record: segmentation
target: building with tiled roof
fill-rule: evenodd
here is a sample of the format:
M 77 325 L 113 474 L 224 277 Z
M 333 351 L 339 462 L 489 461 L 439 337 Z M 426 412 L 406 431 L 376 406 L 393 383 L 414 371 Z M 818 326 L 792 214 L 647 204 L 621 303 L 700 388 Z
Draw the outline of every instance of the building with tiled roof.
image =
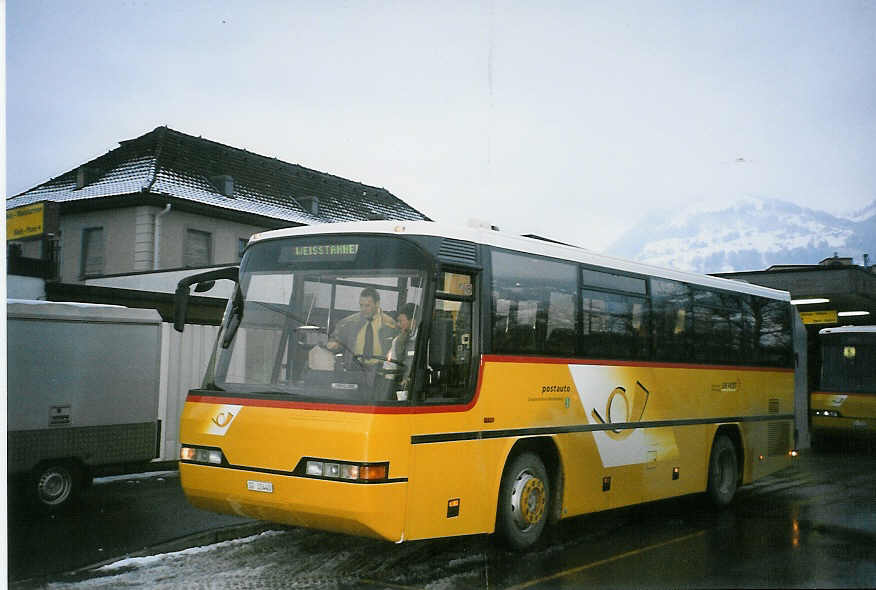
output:
M 7 236 L 11 256 L 52 262 L 55 278 L 65 283 L 80 283 L 95 277 L 161 270 L 214 266 L 237 263 L 243 245 L 252 233 L 281 227 L 369 219 L 423 220 L 429 218 L 386 190 L 186 134 L 162 126 L 135 139 L 121 141 L 118 148 L 7 200 L 7 228 L 16 214 L 20 217 L 22 232 Z

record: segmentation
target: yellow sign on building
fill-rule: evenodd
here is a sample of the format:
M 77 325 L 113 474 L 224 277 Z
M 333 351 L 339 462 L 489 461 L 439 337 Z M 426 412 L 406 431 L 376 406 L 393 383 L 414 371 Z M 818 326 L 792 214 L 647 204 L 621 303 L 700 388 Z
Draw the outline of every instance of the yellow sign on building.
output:
M 817 324 L 833 324 L 838 323 L 838 316 L 836 310 L 823 310 L 819 311 L 800 312 L 800 316 L 803 323 L 808 325 Z
M 7 210 L 7 219 L 6 232 L 7 240 L 13 240 L 42 235 L 45 231 L 45 208 L 44 203 L 38 203 Z

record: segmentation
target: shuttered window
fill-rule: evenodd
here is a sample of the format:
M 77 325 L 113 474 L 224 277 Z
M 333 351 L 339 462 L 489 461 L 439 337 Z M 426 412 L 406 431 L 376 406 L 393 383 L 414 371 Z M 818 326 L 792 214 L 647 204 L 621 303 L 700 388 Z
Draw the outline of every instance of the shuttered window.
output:
M 212 238 L 211 233 L 197 230 L 187 229 L 184 251 L 184 266 L 191 267 L 196 267 L 207 266 L 211 264 L 211 248 Z
M 103 227 L 96 228 L 87 228 L 83 230 L 82 247 L 82 276 L 94 276 L 103 274 L 104 270 L 104 248 Z

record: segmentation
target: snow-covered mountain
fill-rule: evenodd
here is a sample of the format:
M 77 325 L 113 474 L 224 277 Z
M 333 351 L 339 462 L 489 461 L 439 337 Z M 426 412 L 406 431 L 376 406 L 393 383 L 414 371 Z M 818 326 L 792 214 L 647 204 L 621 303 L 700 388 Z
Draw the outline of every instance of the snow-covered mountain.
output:
M 837 252 L 840 256 L 853 257 L 856 264 L 862 264 L 864 253 L 870 254 L 871 263 L 876 257 L 876 200 L 861 210 L 840 217 L 821 211 L 804 208 L 781 200 L 747 198 L 718 209 L 653 212 L 604 250 L 607 254 L 678 269 L 708 273 L 744 270 L 761 270 L 775 264 L 815 264 Z

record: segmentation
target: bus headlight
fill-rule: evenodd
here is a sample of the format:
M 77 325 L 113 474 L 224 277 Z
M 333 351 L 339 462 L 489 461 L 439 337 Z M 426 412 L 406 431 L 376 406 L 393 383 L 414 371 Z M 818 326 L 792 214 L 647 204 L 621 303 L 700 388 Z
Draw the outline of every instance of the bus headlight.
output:
M 220 449 L 215 449 L 192 447 L 182 446 L 180 450 L 180 460 L 189 462 L 222 465 L 224 457 Z
M 836 417 L 840 416 L 839 412 L 834 410 L 815 410 L 814 413 L 817 416 Z
M 385 481 L 388 476 L 388 463 L 369 464 L 363 463 L 352 463 L 314 459 L 304 459 L 295 472 L 309 477 L 366 482 Z

